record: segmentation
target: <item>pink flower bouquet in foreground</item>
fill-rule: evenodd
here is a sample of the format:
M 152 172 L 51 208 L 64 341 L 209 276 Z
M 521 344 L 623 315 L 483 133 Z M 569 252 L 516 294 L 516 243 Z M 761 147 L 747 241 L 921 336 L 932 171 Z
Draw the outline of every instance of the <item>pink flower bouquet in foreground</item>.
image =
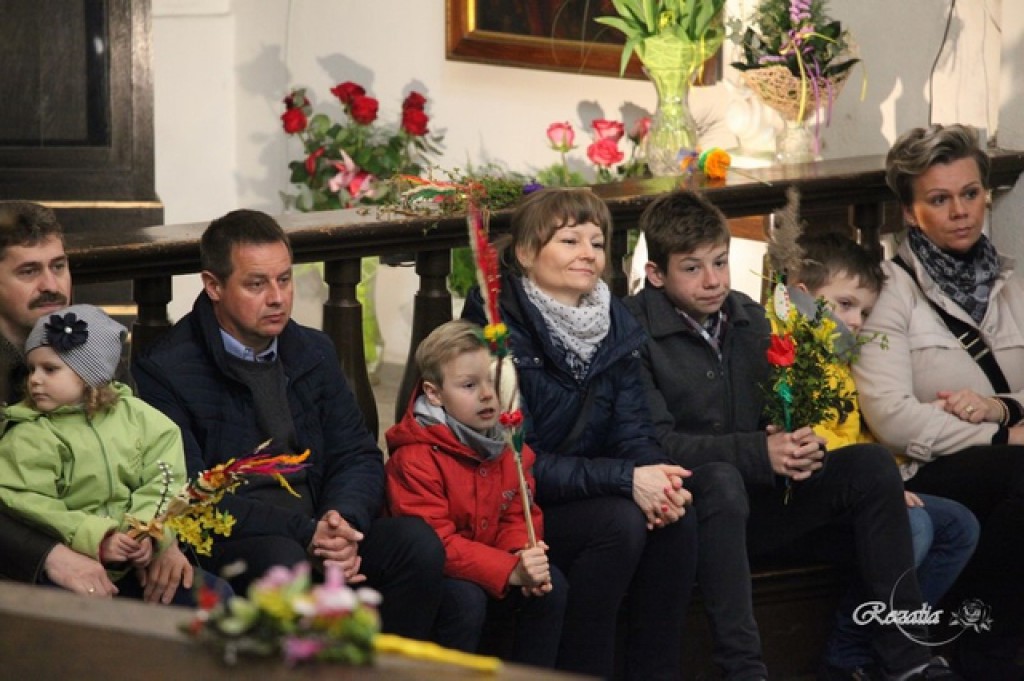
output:
M 327 562 L 324 584 L 314 585 L 310 564 L 302 563 L 290 569 L 282 566 L 271 568 L 265 576 L 251 585 L 247 597 L 235 596 L 224 602 L 212 588 L 199 584 L 199 607 L 194 617 L 181 628 L 191 636 L 222 651 L 226 663 L 235 664 L 240 655 L 279 656 L 289 665 L 311 662 L 325 662 L 364 666 L 373 664 L 377 654 L 382 653 L 458 666 L 485 672 L 495 672 L 502 666 L 498 658 L 470 654 L 446 649 L 434 644 L 381 633 L 377 609 L 381 601 L 380 593 L 365 587 L 354 590 L 345 584 L 341 565 Z

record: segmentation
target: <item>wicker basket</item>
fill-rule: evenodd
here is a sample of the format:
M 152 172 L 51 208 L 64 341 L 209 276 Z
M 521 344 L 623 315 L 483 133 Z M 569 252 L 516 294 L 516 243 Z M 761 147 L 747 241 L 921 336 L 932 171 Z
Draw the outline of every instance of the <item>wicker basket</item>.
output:
M 791 73 L 787 67 L 780 65 L 742 71 L 741 74 L 748 87 L 754 92 L 763 103 L 779 112 L 783 119 L 789 121 L 797 121 L 800 109 L 801 79 Z M 814 97 L 815 88 L 807 81 L 808 90 L 804 114 L 805 119 L 827 101 L 829 91 L 833 102 L 839 95 L 850 73 L 849 69 L 839 75 L 826 78 L 817 78 L 817 89 L 820 94 L 817 103 Z

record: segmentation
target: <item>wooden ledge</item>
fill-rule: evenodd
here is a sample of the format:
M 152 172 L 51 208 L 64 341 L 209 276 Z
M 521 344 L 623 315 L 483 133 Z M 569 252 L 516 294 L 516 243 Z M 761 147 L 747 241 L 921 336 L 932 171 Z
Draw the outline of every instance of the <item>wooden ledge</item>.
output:
M 152 605 L 126 599 L 92 599 L 56 589 L 0 581 L 0 677 L 11 679 L 75 679 L 79 681 L 176 681 L 237 680 L 258 678 L 262 681 L 353 681 L 442 681 L 465 679 L 494 679 L 498 681 L 567 681 L 581 677 L 507 664 L 499 674 L 486 674 L 439 664 L 414 661 L 382 655 L 374 667 L 347 667 L 328 664 L 289 668 L 279 661 L 266 659 L 245 659 L 235 666 L 226 666 L 215 651 L 202 647 L 177 630 L 180 624 L 190 621 L 191 610 L 177 607 Z

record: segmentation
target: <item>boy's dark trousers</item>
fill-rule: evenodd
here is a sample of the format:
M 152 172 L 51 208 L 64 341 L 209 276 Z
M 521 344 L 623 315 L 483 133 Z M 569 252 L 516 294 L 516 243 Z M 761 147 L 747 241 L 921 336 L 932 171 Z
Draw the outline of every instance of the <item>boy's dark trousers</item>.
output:
M 509 661 L 547 668 L 553 667 L 557 657 L 568 591 L 568 583 L 556 566 L 550 565 L 550 572 L 553 589 L 541 597 L 525 597 L 519 587 L 511 587 L 505 598 L 498 600 L 491 597 L 477 584 L 460 579 L 446 578 L 443 583 L 443 594 L 435 628 L 434 641 L 443 646 L 468 652 L 477 652 L 483 630 L 488 618 L 511 614 L 514 620 L 514 634 Z M 502 613 L 496 610 L 512 611 Z

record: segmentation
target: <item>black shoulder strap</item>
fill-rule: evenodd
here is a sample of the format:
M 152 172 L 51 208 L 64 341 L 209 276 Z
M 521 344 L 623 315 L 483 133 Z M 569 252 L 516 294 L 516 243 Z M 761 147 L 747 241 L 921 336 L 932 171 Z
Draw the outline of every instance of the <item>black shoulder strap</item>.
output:
M 974 360 L 984 372 L 992 385 L 995 392 L 1005 394 L 1011 392 L 1006 379 L 995 357 L 976 328 L 953 316 L 930 300 L 922 291 L 923 296 L 957 339 L 963 348 Z M 904 269 L 919 288 L 920 286 L 911 267 L 901 256 L 897 255 L 891 260 L 897 265 Z
M 566 435 L 557 448 L 558 451 L 572 445 L 578 439 L 587 423 L 590 411 L 594 402 L 595 392 L 590 382 L 588 382 L 582 404 L 571 431 Z

